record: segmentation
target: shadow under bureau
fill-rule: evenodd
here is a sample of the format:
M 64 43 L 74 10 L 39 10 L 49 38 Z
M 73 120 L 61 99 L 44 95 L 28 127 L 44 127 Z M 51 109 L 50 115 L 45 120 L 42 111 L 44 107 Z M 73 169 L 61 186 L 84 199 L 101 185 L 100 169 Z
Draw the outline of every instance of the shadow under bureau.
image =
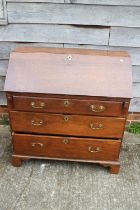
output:
M 18 48 L 11 53 L 5 84 L 5 90 L 7 93 L 7 97 L 10 121 L 12 133 L 12 144 L 13 148 L 12 161 L 13 166 L 20 166 L 23 160 L 32 158 L 39 159 L 50 159 L 76 161 L 97 163 L 109 167 L 111 173 L 118 173 L 120 167 L 119 156 L 130 100 L 132 96 L 132 85 L 131 64 L 129 55 L 125 52 L 114 52 L 76 49 L 34 48 L 27 47 L 25 48 Z

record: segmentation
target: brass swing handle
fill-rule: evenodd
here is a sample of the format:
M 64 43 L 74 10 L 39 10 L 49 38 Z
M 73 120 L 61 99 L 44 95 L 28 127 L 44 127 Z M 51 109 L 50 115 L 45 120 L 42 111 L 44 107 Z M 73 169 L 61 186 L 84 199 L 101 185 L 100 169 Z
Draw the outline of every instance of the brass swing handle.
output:
M 45 103 L 43 102 L 39 102 L 39 106 L 38 104 L 37 106 L 35 102 L 31 102 L 31 107 L 37 109 L 41 109 L 45 107 Z
M 35 120 L 31 120 L 31 124 L 35 126 L 39 126 L 43 125 L 43 120 L 41 120 L 37 122 Z
M 95 149 L 91 146 L 89 146 L 88 149 L 88 151 L 92 153 L 96 152 L 100 152 L 101 150 L 101 148 L 99 147 L 95 147 Z
M 97 130 L 105 128 L 104 127 L 104 125 L 102 123 L 96 124 L 97 123 L 93 124 L 95 123 L 90 123 L 90 128 L 93 130 Z
M 39 147 L 43 147 L 45 145 L 42 143 L 32 143 L 32 145 L 31 143 L 32 147 L 39 146 Z
M 96 112 L 102 112 L 106 110 L 106 107 L 102 105 L 90 105 L 90 107 L 91 111 Z

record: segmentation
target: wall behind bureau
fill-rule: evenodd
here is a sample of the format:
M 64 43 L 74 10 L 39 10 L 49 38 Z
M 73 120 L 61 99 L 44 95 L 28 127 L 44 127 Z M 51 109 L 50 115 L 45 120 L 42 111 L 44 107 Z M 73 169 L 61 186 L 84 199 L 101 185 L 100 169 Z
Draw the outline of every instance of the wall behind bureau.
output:
M 133 97 L 130 108 L 130 111 L 135 112 L 140 112 L 140 0 L 73 0 L 0 0 L 0 105 L 6 105 L 6 101 L 5 94 L 3 90 L 5 78 L 10 52 L 17 46 L 30 46 L 53 47 L 85 48 L 86 49 L 117 50 L 125 50 L 129 52 L 132 58 L 133 80 Z

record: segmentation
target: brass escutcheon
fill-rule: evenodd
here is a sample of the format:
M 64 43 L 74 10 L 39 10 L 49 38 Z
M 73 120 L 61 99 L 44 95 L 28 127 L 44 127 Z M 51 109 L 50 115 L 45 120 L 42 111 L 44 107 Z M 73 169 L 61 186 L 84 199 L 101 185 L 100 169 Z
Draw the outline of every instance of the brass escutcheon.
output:
M 64 121 L 67 122 L 69 121 L 69 117 L 65 115 L 64 117 Z
M 70 102 L 67 100 L 64 101 L 64 106 L 67 107 L 70 105 Z
M 63 143 L 66 144 L 70 143 L 69 142 L 69 141 L 66 137 L 64 140 L 63 138 Z

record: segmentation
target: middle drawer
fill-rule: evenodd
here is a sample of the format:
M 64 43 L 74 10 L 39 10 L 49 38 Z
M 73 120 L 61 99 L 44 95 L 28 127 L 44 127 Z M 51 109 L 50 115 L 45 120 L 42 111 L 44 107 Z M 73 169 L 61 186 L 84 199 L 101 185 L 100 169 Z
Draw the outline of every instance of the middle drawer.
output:
M 10 115 L 12 130 L 18 132 L 34 133 L 51 134 L 57 134 L 75 136 L 86 136 L 99 137 L 116 138 L 120 138 L 122 137 L 125 124 L 125 118 L 104 117 L 76 115 L 51 114 L 45 113 L 36 113 L 26 112 L 10 111 Z

